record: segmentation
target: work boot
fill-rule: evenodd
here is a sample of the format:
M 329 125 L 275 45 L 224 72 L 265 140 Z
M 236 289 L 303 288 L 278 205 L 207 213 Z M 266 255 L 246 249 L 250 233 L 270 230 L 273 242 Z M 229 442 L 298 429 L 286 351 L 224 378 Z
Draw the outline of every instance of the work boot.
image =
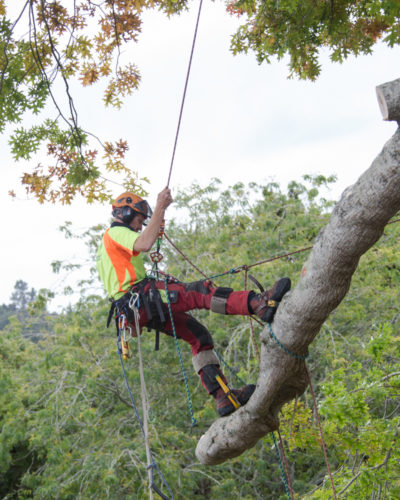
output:
M 255 384 L 246 385 L 240 389 L 236 389 L 230 390 L 226 378 L 218 365 L 213 364 L 204 366 L 199 373 L 202 384 L 210 395 L 211 394 L 215 399 L 218 413 L 221 417 L 226 416 L 232 413 L 240 406 L 242 406 L 248 402 L 255 389 Z M 222 383 L 222 385 L 217 381 L 217 376 L 219 376 Z M 235 407 L 234 402 L 239 403 L 239 406 Z M 224 390 L 222 386 L 225 386 L 227 393 Z
M 275 314 L 279 304 L 283 297 L 291 288 L 291 280 L 286 277 L 276 281 L 271 289 L 262 292 L 258 294 L 254 294 L 249 297 L 249 312 L 258 316 L 263 321 L 267 323 L 272 323 Z
M 234 404 L 229 398 L 227 394 L 220 388 L 212 395 L 215 399 L 218 413 L 220 417 L 228 416 L 232 413 L 237 409 Z M 230 390 L 229 394 L 242 406 L 246 404 L 252 395 L 254 391 L 256 386 L 254 384 L 246 385 L 239 389 L 234 389 Z

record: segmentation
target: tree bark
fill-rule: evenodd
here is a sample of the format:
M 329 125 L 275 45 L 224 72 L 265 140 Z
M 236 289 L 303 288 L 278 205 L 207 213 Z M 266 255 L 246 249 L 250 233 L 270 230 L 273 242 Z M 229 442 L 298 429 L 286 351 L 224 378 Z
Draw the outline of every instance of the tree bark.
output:
M 398 129 L 368 170 L 351 186 L 346 189 L 334 209 L 329 223 L 318 234 L 311 253 L 303 268 L 299 281 L 295 288 L 285 296 L 278 310 L 272 327 L 275 335 L 281 344 L 297 355 L 306 355 L 309 346 L 332 310 L 336 308 L 347 292 L 361 256 L 380 238 L 387 223 L 400 209 L 400 130 Z M 248 403 L 230 416 L 218 419 L 200 439 L 196 449 L 197 459 L 204 464 L 217 464 L 239 455 L 256 444 L 258 440 L 266 434 L 277 429 L 279 425 L 278 413 L 283 404 L 304 392 L 308 384 L 304 362 L 287 353 L 271 337 L 266 327 L 260 336 L 262 340 L 260 370 L 256 390 Z M 387 102 L 388 116 L 397 117 L 396 109 L 400 107 L 400 79 L 391 82 L 391 93 L 397 93 L 397 102 L 391 99 Z
M 400 86 L 399 79 L 391 81 L 376 87 L 376 92 L 381 112 L 384 120 L 395 121 L 399 123 L 400 119 L 400 97 L 399 99 Z

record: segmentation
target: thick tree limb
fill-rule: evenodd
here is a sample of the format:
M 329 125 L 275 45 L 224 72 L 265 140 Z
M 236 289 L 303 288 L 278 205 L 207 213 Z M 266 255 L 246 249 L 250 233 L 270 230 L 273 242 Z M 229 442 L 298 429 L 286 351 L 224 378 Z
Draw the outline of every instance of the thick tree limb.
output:
M 400 130 L 398 129 L 368 170 L 362 175 L 354 185 L 347 188 L 333 211 L 330 221 L 317 237 L 312 251 L 303 269 L 301 278 L 294 290 L 285 296 L 275 318 L 272 329 L 280 342 L 294 353 L 304 355 L 331 311 L 337 307 L 348 291 L 352 277 L 361 256 L 379 239 L 389 219 L 400 210 Z M 262 346 L 259 378 L 255 392 L 248 403 L 230 416 L 216 421 L 200 439 L 196 449 L 196 456 L 202 464 L 217 464 L 239 455 L 256 444 L 260 438 L 278 427 L 278 412 L 284 403 L 303 393 L 307 386 L 307 378 L 303 361 L 296 359 L 283 351 L 264 329 L 262 336 Z M 400 104 L 400 79 L 395 82 Z M 389 103 L 389 117 L 391 112 Z
M 400 79 L 396 79 L 398 80 L 391 81 L 376 87 L 376 92 L 381 112 L 384 120 L 400 122 L 400 98 L 399 94 L 400 90 Z

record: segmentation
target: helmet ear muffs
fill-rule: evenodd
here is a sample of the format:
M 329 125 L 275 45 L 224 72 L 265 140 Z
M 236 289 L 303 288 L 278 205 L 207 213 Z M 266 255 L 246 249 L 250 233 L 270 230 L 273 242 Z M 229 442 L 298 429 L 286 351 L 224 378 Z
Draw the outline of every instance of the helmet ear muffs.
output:
M 134 210 L 130 207 L 128 206 L 126 206 L 121 209 L 120 216 L 124 223 L 126 224 L 130 224 L 134 218 L 136 214 Z

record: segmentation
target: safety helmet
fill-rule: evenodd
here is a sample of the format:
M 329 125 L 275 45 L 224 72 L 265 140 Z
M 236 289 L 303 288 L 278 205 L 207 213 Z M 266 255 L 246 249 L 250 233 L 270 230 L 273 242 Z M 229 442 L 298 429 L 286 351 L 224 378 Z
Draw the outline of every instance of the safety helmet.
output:
M 143 224 L 146 225 L 146 221 L 151 217 L 152 211 L 147 201 L 143 199 L 139 196 L 131 192 L 125 192 L 118 196 L 115 200 L 112 205 L 113 213 L 112 211 L 113 216 L 118 216 L 122 219 L 124 223 L 129 224 L 137 214 L 142 214 L 145 218 Z

